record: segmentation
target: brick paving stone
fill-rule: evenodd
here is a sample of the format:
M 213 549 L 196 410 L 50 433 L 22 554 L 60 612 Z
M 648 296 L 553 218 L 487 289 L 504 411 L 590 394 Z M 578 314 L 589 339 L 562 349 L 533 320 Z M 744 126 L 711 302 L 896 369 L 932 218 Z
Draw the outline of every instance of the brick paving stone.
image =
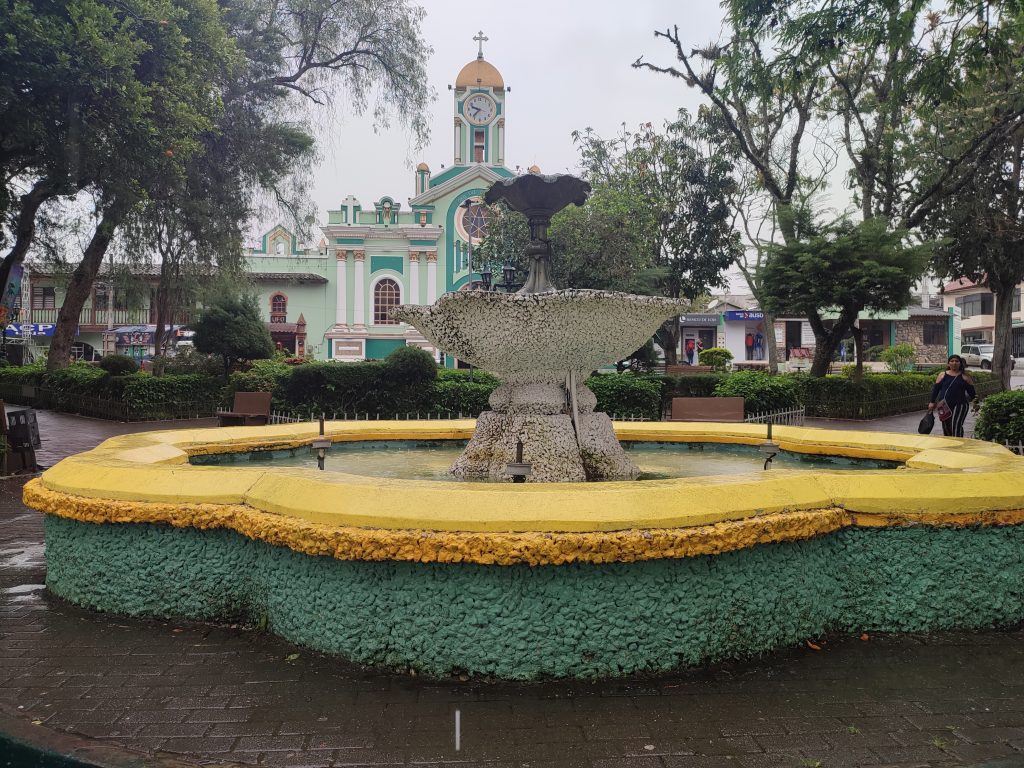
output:
M 592 768 L 596 765 L 679 768 L 770 767 L 820 760 L 825 768 L 883 765 L 945 767 L 1017 754 L 1024 741 L 1024 630 L 872 636 L 870 643 L 851 637 L 828 637 L 821 653 L 801 648 L 782 650 L 751 662 L 730 662 L 653 679 L 515 684 L 414 678 L 375 673 L 239 627 L 123 618 L 79 609 L 38 589 L 13 597 L 5 588 L 45 583 L 41 517 L 20 505 L 21 480 L 0 481 L 0 702 L 57 730 L 69 730 L 109 743 L 130 743 L 147 749 L 170 748 L 198 758 L 271 766 L 487 765 L 493 768 Z M 83 450 L 116 433 L 153 428 L 149 425 L 116 425 L 54 414 L 40 414 L 48 462 L 57 461 L 63 449 Z M 453 751 L 453 712 L 461 710 L 463 750 Z M 48 440 L 47 435 L 68 435 L 68 441 Z

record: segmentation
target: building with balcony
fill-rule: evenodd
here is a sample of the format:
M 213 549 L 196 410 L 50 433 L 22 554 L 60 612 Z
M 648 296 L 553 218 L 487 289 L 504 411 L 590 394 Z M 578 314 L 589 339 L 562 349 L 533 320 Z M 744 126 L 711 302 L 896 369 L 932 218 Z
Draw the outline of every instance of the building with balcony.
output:
M 959 341 L 964 344 L 990 344 L 994 342 L 995 319 L 995 296 L 989 289 L 966 278 L 962 278 L 945 284 L 943 288 L 943 303 L 947 310 L 957 309 L 959 316 Z M 1014 295 L 1012 312 L 1011 355 L 1015 357 L 1024 357 L 1024 314 L 1021 303 L 1022 286 L 1018 286 Z

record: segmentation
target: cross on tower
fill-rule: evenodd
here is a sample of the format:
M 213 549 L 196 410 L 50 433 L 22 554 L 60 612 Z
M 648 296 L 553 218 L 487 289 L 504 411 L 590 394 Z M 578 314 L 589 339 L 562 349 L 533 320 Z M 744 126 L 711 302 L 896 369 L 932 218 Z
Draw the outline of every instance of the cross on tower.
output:
M 483 59 L 483 55 L 482 48 L 483 42 L 490 40 L 485 36 L 482 30 L 478 32 L 478 35 L 473 37 L 473 40 L 478 42 L 479 46 L 478 59 Z

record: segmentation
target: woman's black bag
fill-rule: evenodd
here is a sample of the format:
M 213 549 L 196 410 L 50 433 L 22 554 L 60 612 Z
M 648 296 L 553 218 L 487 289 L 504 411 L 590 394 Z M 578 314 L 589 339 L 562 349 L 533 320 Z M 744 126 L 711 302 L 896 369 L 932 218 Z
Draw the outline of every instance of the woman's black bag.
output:
M 919 424 L 918 431 L 921 434 L 930 434 L 934 428 L 935 420 L 934 412 L 929 410 L 921 420 Z

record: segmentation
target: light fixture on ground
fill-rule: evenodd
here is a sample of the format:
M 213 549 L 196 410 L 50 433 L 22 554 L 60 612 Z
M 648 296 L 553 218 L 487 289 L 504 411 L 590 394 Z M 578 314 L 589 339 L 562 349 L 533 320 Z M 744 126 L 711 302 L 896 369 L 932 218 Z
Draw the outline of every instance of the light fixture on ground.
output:
M 321 414 L 319 421 L 319 437 L 311 442 L 311 451 L 316 454 L 318 468 L 325 471 L 325 461 L 326 455 L 332 444 L 332 440 L 325 438 L 325 415 Z
M 514 483 L 525 483 L 527 477 L 532 473 L 531 464 L 523 462 L 523 443 L 520 438 L 516 443 L 515 462 L 507 464 L 506 468 L 507 474 L 511 475 Z

